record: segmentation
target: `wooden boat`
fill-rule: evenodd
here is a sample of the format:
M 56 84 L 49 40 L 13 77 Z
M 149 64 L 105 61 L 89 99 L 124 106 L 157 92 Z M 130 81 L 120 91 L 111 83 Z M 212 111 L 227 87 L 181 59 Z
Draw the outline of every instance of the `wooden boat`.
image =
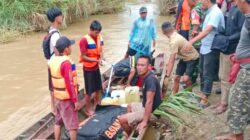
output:
M 53 139 L 54 137 L 54 125 L 55 121 L 54 120 L 54 116 L 52 113 L 48 113 L 47 115 L 42 118 L 37 122 L 29 128 L 16 137 L 15 140 L 21 140 L 42 139 Z M 163 55 L 161 54 L 154 58 L 154 67 L 156 70 L 156 74 L 159 78 L 160 79 L 163 63 Z M 147 140 L 147 139 L 151 140 L 153 139 L 148 136 L 144 137 L 144 135 L 148 133 L 148 131 L 152 131 L 153 130 L 146 128 L 148 129 L 143 130 L 143 133 L 142 133 L 135 138 L 133 138 L 133 136 L 134 132 L 130 137 L 131 139 L 138 140 Z M 112 81 L 112 85 L 122 84 L 126 79 L 127 78 L 121 77 L 113 76 Z M 112 69 L 109 69 L 102 74 L 104 83 L 109 77 L 110 71 Z M 83 110 L 78 111 L 81 112 L 79 117 L 80 119 L 80 121 L 86 120 L 88 118 L 87 117 L 83 115 Z M 79 91 L 81 93 L 78 95 L 83 95 L 84 90 L 83 89 Z

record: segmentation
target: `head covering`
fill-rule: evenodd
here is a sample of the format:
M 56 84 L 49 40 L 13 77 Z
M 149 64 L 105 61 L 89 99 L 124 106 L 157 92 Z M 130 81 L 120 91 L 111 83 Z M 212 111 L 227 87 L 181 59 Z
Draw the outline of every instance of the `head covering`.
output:
M 74 44 L 75 44 L 75 40 L 71 40 L 64 36 L 62 37 L 61 37 L 57 40 L 56 44 L 56 48 L 59 52 L 63 52 L 65 48 L 66 48 Z
M 141 7 L 139 11 L 139 13 L 147 13 L 147 8 L 145 7 Z

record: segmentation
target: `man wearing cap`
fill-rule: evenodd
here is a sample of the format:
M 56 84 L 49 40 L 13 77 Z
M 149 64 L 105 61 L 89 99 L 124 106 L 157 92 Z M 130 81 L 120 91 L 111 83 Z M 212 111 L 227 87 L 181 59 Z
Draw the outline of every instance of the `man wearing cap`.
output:
M 140 15 L 140 19 L 139 17 L 134 23 L 130 34 L 130 37 L 128 45 L 128 50 L 125 57 L 129 56 L 128 55 L 132 56 L 136 54 L 139 54 L 150 55 L 151 51 L 151 44 L 153 39 L 153 45 L 155 48 L 156 42 L 155 43 L 156 35 L 156 28 L 153 19 L 151 19 L 147 18 L 147 8 L 145 7 L 141 7 L 139 11 Z
M 75 65 L 69 57 L 71 53 L 71 47 L 69 47 L 75 43 L 75 41 L 74 40 L 70 40 L 66 37 L 60 37 L 56 43 L 56 48 L 59 54 L 55 56 L 50 59 L 49 64 L 51 75 L 53 87 L 53 95 L 55 99 L 55 128 L 54 126 L 55 138 L 56 140 L 60 140 L 61 130 L 61 126 L 64 125 L 66 129 L 70 132 L 70 139 L 72 140 L 76 140 L 76 136 L 77 132 L 76 131 L 78 127 L 78 115 L 77 110 L 79 110 L 80 106 L 77 100 L 77 77 L 75 69 Z

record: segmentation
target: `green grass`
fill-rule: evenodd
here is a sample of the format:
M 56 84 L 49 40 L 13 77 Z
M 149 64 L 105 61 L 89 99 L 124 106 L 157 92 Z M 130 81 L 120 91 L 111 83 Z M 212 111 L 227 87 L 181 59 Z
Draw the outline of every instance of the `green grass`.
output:
M 1 32 L 0 39 L 0 43 L 11 41 L 16 36 L 25 33 L 29 31 L 35 31 L 46 30 L 49 24 L 45 15 L 47 10 L 51 7 L 57 7 L 61 8 L 65 16 L 65 20 L 64 25 L 66 26 L 71 23 L 75 21 L 75 19 L 81 18 L 83 17 L 87 17 L 92 14 L 99 13 L 113 13 L 119 11 L 123 8 L 125 3 L 124 0 L 0 0 L 0 34 Z

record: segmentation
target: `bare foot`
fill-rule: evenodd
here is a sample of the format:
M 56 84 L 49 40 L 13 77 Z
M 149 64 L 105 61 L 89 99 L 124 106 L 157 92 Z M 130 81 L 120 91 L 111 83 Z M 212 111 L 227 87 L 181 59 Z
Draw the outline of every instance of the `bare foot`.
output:
M 242 139 L 237 139 L 237 136 L 233 134 L 228 134 L 226 135 L 218 136 L 214 139 L 217 140 L 244 140 Z
M 210 109 L 216 109 L 219 105 L 220 107 L 221 103 L 216 103 L 218 104 L 212 105 L 211 104 Z
M 88 110 L 87 111 L 86 109 L 85 114 L 89 117 L 94 115 L 94 111 L 90 109 Z
M 215 109 L 212 113 L 216 115 L 218 115 L 224 113 L 227 109 L 227 105 L 223 104 L 221 104 L 216 108 Z

